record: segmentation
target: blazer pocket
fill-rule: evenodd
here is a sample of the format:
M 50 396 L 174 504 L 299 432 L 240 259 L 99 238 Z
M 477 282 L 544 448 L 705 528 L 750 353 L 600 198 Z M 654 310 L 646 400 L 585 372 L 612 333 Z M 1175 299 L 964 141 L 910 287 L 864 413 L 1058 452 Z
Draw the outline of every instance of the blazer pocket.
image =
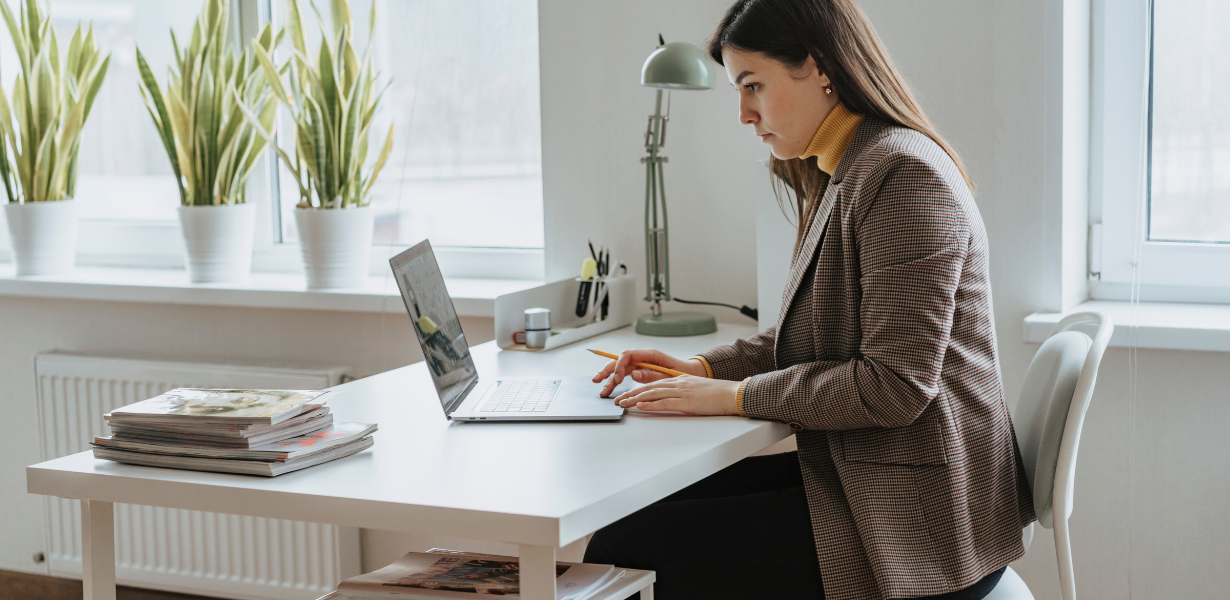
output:
M 848 431 L 843 434 L 844 452 L 845 460 L 849 462 L 859 462 L 902 465 L 935 465 L 947 463 L 944 434 L 941 423 L 937 420 L 927 420 L 914 423 L 908 426 L 896 428 L 872 428 Z

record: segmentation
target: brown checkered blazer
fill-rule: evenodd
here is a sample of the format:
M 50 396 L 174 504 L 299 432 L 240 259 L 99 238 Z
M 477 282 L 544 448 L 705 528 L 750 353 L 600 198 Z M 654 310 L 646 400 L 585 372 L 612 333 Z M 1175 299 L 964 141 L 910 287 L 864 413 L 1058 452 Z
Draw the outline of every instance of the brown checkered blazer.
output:
M 826 599 L 897 598 L 941 594 L 962 589 L 1024 554 L 1020 529 L 1035 519 L 1030 493 L 1003 394 L 993 325 L 987 240 L 980 214 L 957 168 L 940 147 L 918 132 L 869 118 L 860 127 L 829 182 L 793 262 L 777 326 L 751 338 L 704 352 L 716 377 L 735 381 L 749 377 L 741 406 L 748 416 L 787 422 L 795 429 Z M 802 281 L 812 280 L 807 318 L 787 317 Z

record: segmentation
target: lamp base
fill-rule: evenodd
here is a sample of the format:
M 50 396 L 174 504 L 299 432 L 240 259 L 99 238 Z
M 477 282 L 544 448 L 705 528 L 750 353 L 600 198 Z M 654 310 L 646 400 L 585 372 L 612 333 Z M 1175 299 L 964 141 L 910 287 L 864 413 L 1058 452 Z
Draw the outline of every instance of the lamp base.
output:
M 665 312 L 659 315 L 648 314 L 638 317 L 636 325 L 636 333 L 644 335 L 672 337 L 703 335 L 713 333 L 717 331 L 716 321 L 712 315 L 698 312 Z

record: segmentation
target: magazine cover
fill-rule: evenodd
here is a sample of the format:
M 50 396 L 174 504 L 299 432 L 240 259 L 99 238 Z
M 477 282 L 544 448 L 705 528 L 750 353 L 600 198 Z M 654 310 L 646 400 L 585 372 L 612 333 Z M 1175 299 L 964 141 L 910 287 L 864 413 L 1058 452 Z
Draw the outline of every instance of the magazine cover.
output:
M 282 431 L 314 420 L 323 418 L 333 422 L 329 407 L 320 407 L 300 414 L 276 424 L 222 423 L 191 421 L 181 421 L 171 422 L 163 421 L 123 419 L 113 422 L 109 413 L 103 416 L 116 435 L 129 435 L 158 434 L 162 435 L 185 434 L 200 436 L 227 438 L 245 438 L 261 436 L 273 432 Z
M 278 461 L 274 462 L 179 456 L 130 451 L 94 446 L 93 454 L 96 459 L 109 460 L 122 463 L 173 469 L 231 473 L 271 477 L 291 472 L 349 456 L 371 447 L 375 442 L 370 436 L 349 443 L 310 455 L 300 460 L 286 462 Z
M 519 595 L 519 562 L 448 556 L 441 558 L 422 571 L 384 583 L 383 585 L 392 586 L 493 595 Z M 564 565 L 556 565 L 556 578 L 562 575 L 571 567 Z
M 270 422 L 277 417 L 289 418 L 302 412 L 309 403 L 314 407 L 322 403 L 316 399 L 330 392 L 309 390 L 270 390 L 177 388 L 150 399 L 111 411 L 112 420 L 147 417 L 201 417 L 226 420 L 233 419 L 251 420 L 255 422 Z
M 238 448 L 221 448 L 200 442 L 177 440 L 131 440 L 105 436 L 95 437 L 93 443 L 95 447 L 168 455 L 267 461 L 292 461 L 330 448 L 348 443 L 371 434 L 377 430 L 376 424 L 348 422 L 328 425 L 318 431 L 248 449 Z
M 260 446 L 294 437 L 305 435 L 327 427 L 333 423 L 333 415 L 327 415 L 307 422 L 248 437 L 226 437 L 175 432 L 154 432 L 147 428 L 134 431 L 126 427 L 114 427 L 112 432 L 115 439 L 136 442 L 162 443 L 166 442 L 195 444 L 205 447 L 228 449 L 253 449 Z
M 520 597 L 519 563 L 516 557 L 460 553 L 434 550 L 430 553 L 411 552 L 392 564 L 373 572 L 348 579 L 338 586 L 338 593 L 351 597 L 396 599 L 465 598 L 481 594 L 486 595 Z M 557 597 L 561 600 L 577 600 L 585 598 L 622 576 L 623 572 L 610 565 L 559 562 L 556 566 Z

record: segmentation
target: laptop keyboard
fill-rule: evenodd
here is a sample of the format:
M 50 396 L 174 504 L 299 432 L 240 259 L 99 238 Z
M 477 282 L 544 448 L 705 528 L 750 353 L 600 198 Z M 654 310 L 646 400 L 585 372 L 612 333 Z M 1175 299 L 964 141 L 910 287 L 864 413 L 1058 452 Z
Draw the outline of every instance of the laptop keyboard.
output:
M 505 381 L 501 380 L 496 382 L 497 388 L 485 402 L 479 412 L 543 412 L 547 410 L 561 384 L 561 380 L 515 380 Z

